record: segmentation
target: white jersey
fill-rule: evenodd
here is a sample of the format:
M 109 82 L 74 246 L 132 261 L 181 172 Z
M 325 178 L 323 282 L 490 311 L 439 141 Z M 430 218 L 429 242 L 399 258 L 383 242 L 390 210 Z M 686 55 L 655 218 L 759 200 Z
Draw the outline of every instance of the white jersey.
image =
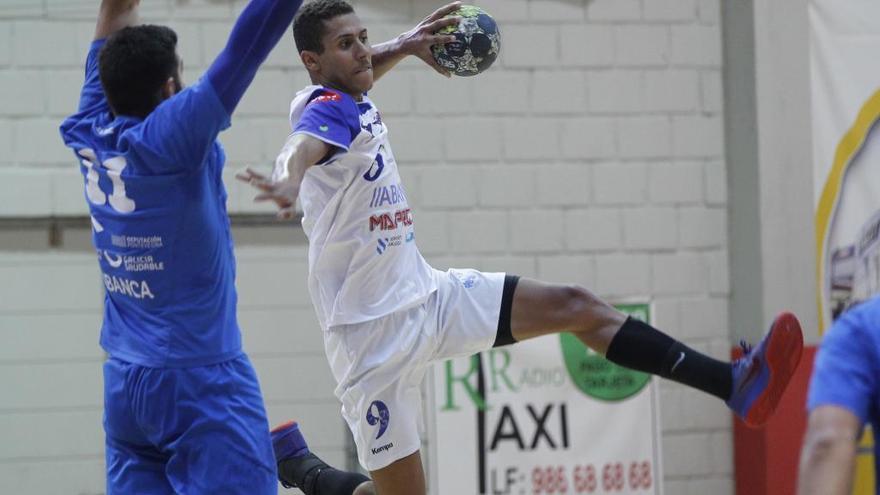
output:
M 438 287 L 432 269 L 421 255 L 416 245 L 413 217 L 389 142 L 387 128 L 381 120 L 378 110 L 366 96 L 359 103 L 346 94 L 320 86 L 309 86 L 297 94 L 291 104 L 290 119 L 294 134 L 305 133 L 334 146 L 334 152 L 327 160 L 308 169 L 301 184 L 300 201 L 304 213 L 302 225 L 309 240 L 309 291 L 323 330 L 336 326 L 372 320 L 422 303 Z M 276 176 L 286 171 L 276 170 Z

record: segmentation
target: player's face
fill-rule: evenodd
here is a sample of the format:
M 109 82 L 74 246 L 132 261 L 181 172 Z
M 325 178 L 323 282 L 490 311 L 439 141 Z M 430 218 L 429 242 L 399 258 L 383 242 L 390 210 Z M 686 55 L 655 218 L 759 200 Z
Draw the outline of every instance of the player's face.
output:
M 354 13 L 350 13 L 336 17 L 325 22 L 325 33 L 322 40 L 323 52 L 317 56 L 320 67 L 319 73 L 324 84 L 341 90 L 358 98 L 372 87 L 373 81 L 373 74 L 371 56 L 371 49 L 367 35 L 367 31 L 362 25 L 359 19 Z

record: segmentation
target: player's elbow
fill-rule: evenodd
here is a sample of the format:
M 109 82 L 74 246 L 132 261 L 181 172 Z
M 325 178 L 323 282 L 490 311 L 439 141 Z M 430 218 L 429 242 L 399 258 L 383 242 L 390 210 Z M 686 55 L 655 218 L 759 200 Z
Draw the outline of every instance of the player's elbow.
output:
M 304 173 L 306 169 L 320 162 L 327 157 L 331 149 L 329 145 L 322 141 L 305 134 L 294 134 L 288 141 L 282 151 L 282 155 L 287 166 L 290 170 L 292 175 L 300 175 Z
M 841 461 L 845 462 L 855 456 L 856 446 L 856 440 L 851 432 L 840 428 L 828 427 L 810 429 L 807 433 L 801 455 L 801 470 L 811 470 L 830 462 Z
M 805 460 L 810 461 L 826 458 L 834 451 L 840 440 L 839 436 L 836 435 L 831 432 L 822 432 L 820 433 L 815 433 L 807 437 L 804 446 L 802 456 Z

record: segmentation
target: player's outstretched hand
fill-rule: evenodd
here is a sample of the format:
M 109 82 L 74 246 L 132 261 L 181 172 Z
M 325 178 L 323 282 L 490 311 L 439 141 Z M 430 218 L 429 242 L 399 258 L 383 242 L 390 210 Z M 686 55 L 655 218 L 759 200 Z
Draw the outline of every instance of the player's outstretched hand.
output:
M 295 182 L 290 180 L 272 181 L 264 175 L 257 172 L 248 167 L 243 171 L 236 174 L 236 179 L 249 184 L 260 192 L 254 199 L 255 202 L 273 201 L 279 209 L 277 215 L 279 219 L 286 220 L 292 219 L 296 217 L 295 206 L 300 186 Z
M 408 55 L 415 55 L 426 63 L 439 73 L 447 77 L 451 77 L 450 72 L 438 64 L 431 53 L 431 46 L 438 44 L 443 44 L 455 41 L 455 36 L 436 33 L 446 26 L 454 25 L 461 21 L 459 17 L 443 18 L 449 14 L 456 11 L 463 4 L 459 0 L 442 6 L 426 17 L 416 26 L 398 37 L 402 51 Z

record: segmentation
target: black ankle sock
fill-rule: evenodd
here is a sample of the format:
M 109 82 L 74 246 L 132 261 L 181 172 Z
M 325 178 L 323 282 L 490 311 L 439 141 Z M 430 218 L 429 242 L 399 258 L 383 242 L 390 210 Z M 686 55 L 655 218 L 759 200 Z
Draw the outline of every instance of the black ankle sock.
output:
M 731 364 L 716 360 L 692 349 L 645 323 L 628 317 L 609 345 L 606 355 L 608 360 L 625 367 L 657 375 L 698 389 L 727 401 L 731 395 L 732 383 Z
M 330 466 L 310 452 L 307 456 L 299 456 L 285 459 L 279 462 L 278 467 L 279 478 L 285 486 L 298 488 L 308 495 L 351 495 L 360 484 L 369 481 L 369 478 L 359 473 L 340 471 Z

